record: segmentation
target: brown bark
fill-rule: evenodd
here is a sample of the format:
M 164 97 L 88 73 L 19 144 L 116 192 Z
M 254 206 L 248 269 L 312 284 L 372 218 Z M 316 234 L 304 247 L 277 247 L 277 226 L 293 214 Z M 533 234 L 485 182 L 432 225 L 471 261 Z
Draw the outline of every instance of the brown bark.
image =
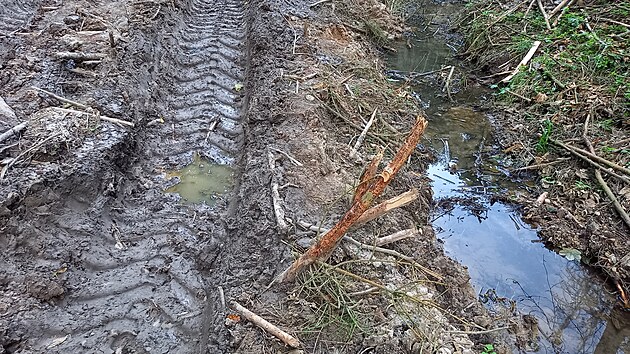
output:
M 419 115 L 409 135 L 392 160 L 384 170 L 370 182 L 369 187 L 354 203 L 341 219 L 334 227 L 312 246 L 285 271 L 280 277 L 280 282 L 287 282 L 294 281 L 298 274 L 308 266 L 319 260 L 324 261 L 331 255 L 344 235 L 382 192 L 400 169 L 405 163 L 415 148 L 427 125 L 426 119 L 421 115 Z

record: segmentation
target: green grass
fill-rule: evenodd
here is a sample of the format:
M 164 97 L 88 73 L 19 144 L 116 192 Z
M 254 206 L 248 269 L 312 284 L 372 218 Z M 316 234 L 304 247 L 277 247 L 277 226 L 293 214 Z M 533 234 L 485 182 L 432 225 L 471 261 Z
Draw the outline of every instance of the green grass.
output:
M 549 144 L 549 139 L 552 133 L 553 129 L 553 123 L 547 118 L 543 123 L 542 129 L 542 133 L 536 145 L 536 151 L 541 154 L 547 153 Z
M 333 333 L 339 334 L 341 340 L 349 340 L 357 333 L 370 333 L 367 324 L 367 315 L 359 311 L 359 303 L 348 295 L 346 281 L 342 276 L 327 268 L 318 266 L 310 269 L 300 277 L 299 286 L 299 296 L 314 304 L 312 320 L 304 327 L 303 332 L 309 333 L 318 332 L 326 329 Z

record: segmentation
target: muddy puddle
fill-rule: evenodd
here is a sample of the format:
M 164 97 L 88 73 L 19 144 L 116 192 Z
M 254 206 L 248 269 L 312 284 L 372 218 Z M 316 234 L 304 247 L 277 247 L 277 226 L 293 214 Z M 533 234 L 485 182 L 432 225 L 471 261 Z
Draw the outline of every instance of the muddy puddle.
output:
M 179 170 L 171 171 L 166 174 L 167 179 L 173 180 L 177 183 L 166 189 L 165 193 L 175 193 L 179 195 L 184 203 L 205 203 L 210 206 L 215 205 L 218 199 L 232 188 L 233 184 L 233 170 L 230 166 L 213 163 L 202 158 L 196 153 L 193 158 L 193 162 Z
M 547 249 L 538 239 L 536 230 L 524 223 L 515 207 L 496 201 L 498 195 L 506 196 L 528 188 L 531 182 L 511 180 L 493 143 L 491 126 L 487 117 L 473 108 L 492 94 L 477 87 L 452 93 L 453 102 L 449 99 L 443 82 L 450 71 L 450 66 L 458 63 L 452 59 L 453 48 L 433 36 L 438 29 L 427 26 L 426 31 L 394 47 L 398 52 L 388 55 L 389 75 L 392 80 L 411 83 L 417 99 L 421 101 L 429 117 L 429 125 L 423 142 L 433 148 L 438 158 L 428 169 L 427 174 L 433 181 L 434 201 L 436 205 L 433 221 L 434 228 L 447 253 L 468 268 L 473 286 L 489 310 L 498 313 L 518 313 L 533 330 L 530 337 L 516 336 L 520 346 L 512 348 L 515 352 L 544 353 L 630 353 L 630 314 L 614 307 L 616 300 L 600 279 L 577 259 L 580 256 L 564 249 L 565 258 L 555 250 Z M 425 15 L 432 11 L 452 11 L 439 6 L 425 8 Z

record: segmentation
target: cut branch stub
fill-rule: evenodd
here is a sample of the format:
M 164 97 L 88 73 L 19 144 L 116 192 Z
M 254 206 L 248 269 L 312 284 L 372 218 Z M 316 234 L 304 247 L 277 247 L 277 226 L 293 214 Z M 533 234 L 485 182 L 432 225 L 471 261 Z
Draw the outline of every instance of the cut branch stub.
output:
M 381 174 L 372 179 L 366 191 L 359 197 L 355 195 L 355 202 L 338 223 L 299 258 L 281 275 L 279 281 L 284 282 L 294 281 L 298 274 L 307 267 L 317 261 L 325 261 L 333 252 L 344 235 L 370 206 L 373 201 L 379 197 L 389 183 L 406 162 L 418 143 L 427 125 L 426 119 L 421 115 L 419 115 L 409 135 L 392 160 Z

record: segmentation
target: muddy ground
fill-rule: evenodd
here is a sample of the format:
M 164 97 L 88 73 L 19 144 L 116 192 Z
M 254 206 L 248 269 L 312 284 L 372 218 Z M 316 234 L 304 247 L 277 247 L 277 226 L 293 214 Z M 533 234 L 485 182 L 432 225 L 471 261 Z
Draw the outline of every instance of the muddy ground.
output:
M 27 121 L 28 127 L 0 143 L 3 177 L 0 183 L 0 267 L 0 353 L 77 352 L 112 353 L 218 353 L 289 352 L 286 347 L 245 320 L 225 320 L 235 312 L 226 306 L 235 299 L 301 339 L 304 352 L 415 352 L 470 353 L 483 344 L 499 341 L 489 329 L 514 324 L 489 317 L 470 288 L 467 272 L 458 264 L 445 256 L 427 221 L 432 196 L 423 173 L 431 154 L 420 149 L 387 192 L 389 198 L 416 186 L 421 198 L 406 207 L 350 234 L 368 244 L 377 237 L 415 226 L 422 234 L 389 247 L 415 258 L 417 265 L 401 264 L 399 259 L 345 247 L 330 262 L 367 262 L 348 270 L 397 290 L 410 285 L 402 297 L 414 302 L 398 301 L 400 291 L 342 297 L 364 314 L 359 330 L 346 337 L 339 334 L 348 324 L 318 325 L 318 312 L 332 300 L 316 291 L 324 286 L 317 279 L 341 279 L 317 269 L 294 285 L 267 286 L 316 235 L 293 224 L 288 231 L 278 228 L 272 204 L 271 184 L 278 182 L 287 217 L 330 227 L 347 208 L 347 196 L 379 141 L 368 139 L 357 160 L 348 156 L 357 131 L 322 106 L 332 92 L 351 103 L 344 112 L 354 112 L 356 92 L 330 83 L 345 83 L 358 88 L 376 85 L 366 97 L 377 97 L 384 76 L 369 77 L 357 63 L 383 71 L 369 36 L 373 23 L 347 23 L 357 12 L 365 14 L 394 38 L 403 29 L 379 2 L 351 3 L 350 11 L 339 17 L 334 8 L 315 9 L 303 1 L 80 1 L 13 1 L 0 8 L 0 95 L 8 107 L 0 107 L 0 133 Z M 191 204 L 164 190 L 178 182 L 166 174 L 192 162 L 196 153 L 210 162 L 232 166 L 236 170 L 234 187 L 211 207 L 201 203 Z M 421 110 L 400 112 L 382 107 L 390 121 L 381 124 L 404 133 Z M 366 284 L 344 278 L 341 288 L 358 294 L 367 289 Z M 43 89 L 85 106 L 65 102 L 32 87 Z M 271 148 L 282 150 L 301 163 L 296 164 Z M 132 124 L 116 124 L 102 118 L 115 118 Z M 270 151 L 276 166 L 272 171 L 269 162 Z M 361 115 L 350 117 L 362 126 Z M 404 93 L 389 93 L 405 101 Z

